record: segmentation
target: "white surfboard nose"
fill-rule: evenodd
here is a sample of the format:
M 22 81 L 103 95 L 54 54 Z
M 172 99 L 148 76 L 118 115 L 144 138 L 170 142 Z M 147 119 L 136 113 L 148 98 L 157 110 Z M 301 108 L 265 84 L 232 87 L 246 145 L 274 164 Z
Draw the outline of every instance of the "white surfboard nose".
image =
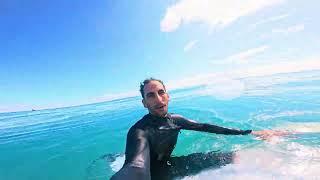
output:
M 276 128 L 278 129 L 287 130 L 292 132 L 303 133 L 320 133 L 320 122 L 301 122 L 297 123 L 290 123 L 282 127 Z

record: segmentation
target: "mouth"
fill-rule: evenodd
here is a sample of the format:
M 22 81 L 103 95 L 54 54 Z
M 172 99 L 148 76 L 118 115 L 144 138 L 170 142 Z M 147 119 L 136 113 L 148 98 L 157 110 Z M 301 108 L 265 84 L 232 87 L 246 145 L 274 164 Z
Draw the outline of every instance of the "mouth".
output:
M 156 106 L 155 109 L 162 109 L 166 107 L 166 105 L 159 105 L 161 106 Z

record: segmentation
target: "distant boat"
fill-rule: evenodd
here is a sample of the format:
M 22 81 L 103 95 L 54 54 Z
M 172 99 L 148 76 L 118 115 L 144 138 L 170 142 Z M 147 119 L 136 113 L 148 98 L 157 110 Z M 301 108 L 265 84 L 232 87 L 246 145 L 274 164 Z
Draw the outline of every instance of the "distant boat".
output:
M 32 111 L 37 111 L 34 109 L 32 109 Z

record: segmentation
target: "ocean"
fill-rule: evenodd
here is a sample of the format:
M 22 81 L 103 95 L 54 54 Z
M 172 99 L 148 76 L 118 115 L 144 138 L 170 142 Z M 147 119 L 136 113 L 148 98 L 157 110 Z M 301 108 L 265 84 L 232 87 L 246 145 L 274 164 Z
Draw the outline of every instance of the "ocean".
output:
M 252 136 L 228 136 L 182 130 L 173 154 L 177 156 L 186 155 L 197 152 L 208 152 L 212 151 L 227 152 L 233 151 L 238 153 L 238 162 L 214 169 L 205 169 L 201 173 L 180 178 L 185 179 L 314 179 L 320 179 L 320 71 L 311 71 L 300 73 L 282 74 L 260 77 L 251 77 L 208 82 L 200 85 L 172 90 L 168 91 L 170 95 L 169 111 L 200 122 L 209 123 L 231 128 L 261 130 L 266 129 L 276 129 L 300 132 L 290 137 L 276 137 L 266 141 L 259 140 Z M 110 101 L 73 107 L 33 111 L 2 113 L 0 115 L 0 180 L 65 180 L 107 179 L 121 167 L 124 160 L 124 152 L 127 130 L 148 111 L 141 105 L 141 97 L 126 97 Z

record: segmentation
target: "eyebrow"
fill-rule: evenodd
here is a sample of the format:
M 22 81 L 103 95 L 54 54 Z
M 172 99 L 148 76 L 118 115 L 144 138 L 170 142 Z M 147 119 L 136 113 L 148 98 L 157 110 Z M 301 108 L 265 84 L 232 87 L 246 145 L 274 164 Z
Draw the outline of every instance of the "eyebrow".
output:
M 146 95 L 146 97 L 152 95 L 156 94 L 154 93 L 156 92 L 148 92 Z M 165 92 L 167 91 L 163 89 L 159 89 L 157 92 L 157 93 L 161 92 Z

